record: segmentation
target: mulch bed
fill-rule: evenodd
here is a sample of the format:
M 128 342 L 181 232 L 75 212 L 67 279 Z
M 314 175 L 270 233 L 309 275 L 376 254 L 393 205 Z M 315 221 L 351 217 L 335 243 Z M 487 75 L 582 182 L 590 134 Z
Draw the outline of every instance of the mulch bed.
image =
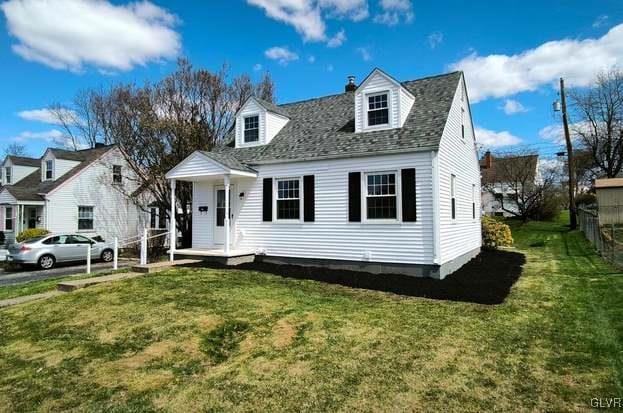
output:
M 509 294 L 512 287 L 522 274 L 522 267 L 525 263 L 525 255 L 516 252 L 506 251 L 484 251 L 460 269 L 443 280 L 413 277 L 395 274 L 375 274 L 353 271 L 324 269 L 291 265 L 281 265 L 257 262 L 244 264 L 234 267 L 240 269 L 258 271 L 290 278 L 312 280 L 352 287 L 393 293 L 415 297 L 486 304 L 501 304 Z M 208 266 L 218 267 L 220 266 L 204 263 Z

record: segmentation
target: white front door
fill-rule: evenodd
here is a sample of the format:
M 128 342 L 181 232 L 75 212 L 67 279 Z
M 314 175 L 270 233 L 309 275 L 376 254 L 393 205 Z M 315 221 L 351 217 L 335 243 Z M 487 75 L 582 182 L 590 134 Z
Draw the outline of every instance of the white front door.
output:
M 214 243 L 222 245 L 224 244 L 225 233 L 224 229 L 225 211 L 225 191 L 224 186 L 216 186 L 214 198 L 215 199 L 214 218 Z M 230 217 L 230 235 L 233 227 L 233 221 L 231 213 L 233 207 L 232 200 L 232 194 L 234 191 L 234 186 L 230 185 L 229 197 Z

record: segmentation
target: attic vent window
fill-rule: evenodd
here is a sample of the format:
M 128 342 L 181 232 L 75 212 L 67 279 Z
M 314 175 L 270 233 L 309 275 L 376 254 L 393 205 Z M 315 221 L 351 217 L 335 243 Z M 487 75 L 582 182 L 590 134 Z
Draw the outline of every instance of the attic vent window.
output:
M 385 125 L 389 123 L 388 95 L 387 93 L 382 93 L 368 96 L 368 126 Z
M 259 115 L 244 117 L 244 143 L 250 143 L 259 141 Z

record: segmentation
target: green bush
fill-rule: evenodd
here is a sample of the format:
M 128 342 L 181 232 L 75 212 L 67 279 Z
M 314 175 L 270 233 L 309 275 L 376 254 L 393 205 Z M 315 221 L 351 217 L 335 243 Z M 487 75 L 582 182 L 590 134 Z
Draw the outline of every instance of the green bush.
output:
M 30 228 L 32 229 L 27 229 L 22 231 L 22 232 L 17 235 L 16 240 L 17 242 L 21 242 L 35 237 L 43 236 L 50 233 L 48 230 L 41 228 Z
M 482 225 L 483 241 L 485 248 L 489 248 L 493 249 L 505 246 L 511 246 L 514 241 L 511 232 L 510 227 L 506 224 L 490 217 L 482 217 Z
M 596 195 L 592 193 L 582 193 L 577 195 L 575 199 L 576 203 L 576 205 L 580 206 L 581 205 L 589 205 L 594 204 L 597 202 Z

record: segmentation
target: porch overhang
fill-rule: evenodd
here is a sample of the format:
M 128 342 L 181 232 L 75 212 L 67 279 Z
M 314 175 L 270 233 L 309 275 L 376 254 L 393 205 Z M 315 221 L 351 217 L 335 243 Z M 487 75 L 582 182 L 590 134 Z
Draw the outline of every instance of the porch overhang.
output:
M 169 180 L 186 181 L 200 181 L 218 179 L 222 178 L 223 176 L 236 177 L 257 178 L 257 172 L 231 157 L 212 154 L 208 152 L 199 151 L 195 151 L 172 169 L 164 176 Z

